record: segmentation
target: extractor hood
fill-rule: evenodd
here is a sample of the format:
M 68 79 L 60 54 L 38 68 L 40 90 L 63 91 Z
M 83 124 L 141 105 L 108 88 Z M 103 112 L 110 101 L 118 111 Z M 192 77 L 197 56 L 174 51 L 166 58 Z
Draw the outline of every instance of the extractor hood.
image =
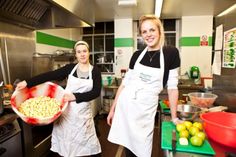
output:
M 63 28 L 72 28 L 83 27 L 94 26 L 94 17 L 93 6 L 93 0 L 0 0 L 0 21 L 2 21 L 24 27 L 27 27 L 31 29 L 42 29 Z

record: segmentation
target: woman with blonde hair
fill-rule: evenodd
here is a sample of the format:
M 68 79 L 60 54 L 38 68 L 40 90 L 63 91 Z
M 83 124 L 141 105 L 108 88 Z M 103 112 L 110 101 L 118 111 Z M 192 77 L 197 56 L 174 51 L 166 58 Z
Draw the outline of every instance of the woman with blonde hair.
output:
M 176 110 L 178 98 L 178 90 L 177 86 L 178 82 L 178 69 L 180 65 L 180 59 L 178 49 L 172 46 L 165 46 L 164 41 L 165 41 L 164 30 L 161 22 L 155 15 L 143 15 L 139 21 L 139 27 L 140 33 L 147 47 L 143 50 L 136 51 L 131 58 L 128 71 L 125 76 L 118 90 L 113 104 L 107 118 L 107 122 L 111 127 L 108 137 L 108 140 L 114 143 L 121 145 L 125 147 L 126 155 L 128 157 L 151 157 L 153 137 L 155 117 L 158 105 L 159 95 L 165 86 L 167 86 L 168 93 L 168 97 L 170 104 L 172 121 L 176 124 L 180 122 L 176 115 Z

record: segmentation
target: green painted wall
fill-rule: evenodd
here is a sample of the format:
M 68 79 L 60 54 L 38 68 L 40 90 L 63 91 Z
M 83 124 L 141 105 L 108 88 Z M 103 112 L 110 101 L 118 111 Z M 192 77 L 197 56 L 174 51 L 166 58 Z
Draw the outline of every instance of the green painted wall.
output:
M 134 45 L 134 39 L 132 38 L 115 38 L 114 42 L 116 43 L 114 43 L 115 47 L 133 47 Z
M 181 36 L 179 45 L 183 47 L 192 46 L 201 46 L 200 43 L 200 37 L 182 37 Z M 212 46 L 212 37 L 208 37 L 208 46 Z
M 36 34 L 36 43 L 37 43 L 48 45 L 61 47 L 74 49 L 73 48 L 73 47 L 76 41 L 70 40 L 63 38 L 59 37 L 44 33 L 40 32 L 37 31 Z

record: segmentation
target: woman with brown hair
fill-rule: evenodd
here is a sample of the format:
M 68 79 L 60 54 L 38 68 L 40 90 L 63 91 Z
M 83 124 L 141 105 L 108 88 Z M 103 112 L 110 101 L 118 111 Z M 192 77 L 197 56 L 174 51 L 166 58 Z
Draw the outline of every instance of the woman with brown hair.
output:
M 78 63 L 68 64 L 61 68 L 56 70 L 41 74 L 32 78 L 21 82 L 17 84 L 17 91 L 26 87 L 30 88 L 31 87 L 47 81 L 54 80 L 62 80 L 67 78 L 67 84 L 65 90 L 64 100 L 69 102 L 68 106 L 57 121 L 53 125 L 51 148 L 52 152 L 57 152 L 61 156 L 69 157 L 82 156 L 101 156 L 101 147 L 95 131 L 95 129 L 90 101 L 96 98 L 100 95 L 101 89 L 101 73 L 97 66 L 92 66 L 89 61 L 89 45 L 84 41 L 77 41 L 74 46 L 75 54 Z

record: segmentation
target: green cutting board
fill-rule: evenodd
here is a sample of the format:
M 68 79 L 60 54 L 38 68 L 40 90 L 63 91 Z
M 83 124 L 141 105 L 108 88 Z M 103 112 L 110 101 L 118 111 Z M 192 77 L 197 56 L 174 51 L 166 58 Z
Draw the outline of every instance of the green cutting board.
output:
M 189 141 L 189 144 L 187 146 L 181 145 L 179 143 L 178 138 L 179 140 L 179 135 L 177 131 L 176 132 L 177 136 L 175 137 L 177 138 L 176 151 L 186 152 L 197 153 L 212 155 L 215 155 L 215 153 L 213 149 L 207 140 L 205 140 L 203 145 L 200 147 L 192 146 Z M 171 122 L 162 122 L 161 142 L 161 146 L 163 150 L 164 149 L 172 150 L 172 130 L 175 129 L 175 125 Z
M 162 112 L 166 113 L 170 113 L 170 108 L 168 107 L 167 106 L 163 101 L 159 101 L 160 106 L 162 110 Z

